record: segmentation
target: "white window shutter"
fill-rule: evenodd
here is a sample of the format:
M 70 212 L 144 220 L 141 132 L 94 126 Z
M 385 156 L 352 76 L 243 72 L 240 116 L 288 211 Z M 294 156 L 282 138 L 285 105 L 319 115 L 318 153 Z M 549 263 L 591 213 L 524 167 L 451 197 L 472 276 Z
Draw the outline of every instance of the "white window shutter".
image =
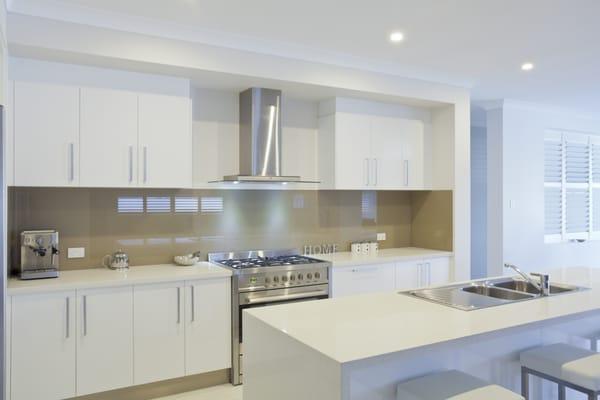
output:
M 560 240 L 562 235 L 563 218 L 562 213 L 563 206 L 562 197 L 562 191 L 560 187 L 545 187 L 545 234 L 550 241 L 552 237 L 556 240 Z
M 566 231 L 567 239 L 587 239 L 590 226 L 590 215 L 589 190 L 586 188 L 566 188 Z
M 571 183 L 588 184 L 590 179 L 589 158 L 589 138 L 587 135 L 569 134 L 565 136 L 565 177 L 567 183 Z
M 563 149 L 561 136 L 557 137 L 547 137 L 544 142 L 544 147 L 545 183 L 562 183 L 562 169 Z

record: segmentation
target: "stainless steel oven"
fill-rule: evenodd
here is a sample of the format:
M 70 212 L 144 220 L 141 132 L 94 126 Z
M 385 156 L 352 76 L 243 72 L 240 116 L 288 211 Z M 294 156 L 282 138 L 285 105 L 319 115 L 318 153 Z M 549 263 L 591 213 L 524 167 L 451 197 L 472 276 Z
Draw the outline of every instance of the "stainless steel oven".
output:
M 278 251 L 259 251 L 228 253 L 215 253 L 209 254 L 209 260 L 232 270 L 232 367 L 231 382 L 235 385 L 241 384 L 243 380 L 243 335 L 242 312 L 247 309 L 287 303 L 325 299 L 329 297 L 329 273 L 330 263 L 309 257 L 299 255 L 299 250 L 280 250 Z

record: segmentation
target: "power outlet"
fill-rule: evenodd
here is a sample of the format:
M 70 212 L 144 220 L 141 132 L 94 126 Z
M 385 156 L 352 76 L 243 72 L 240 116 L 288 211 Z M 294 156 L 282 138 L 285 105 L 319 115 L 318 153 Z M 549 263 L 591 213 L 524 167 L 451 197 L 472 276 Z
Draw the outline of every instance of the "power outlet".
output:
M 377 241 L 385 241 L 386 239 L 386 233 L 384 232 L 382 233 L 377 233 Z
M 67 254 L 67 258 L 71 259 L 76 258 L 85 258 L 85 248 L 83 247 L 79 247 L 77 248 L 68 248 Z

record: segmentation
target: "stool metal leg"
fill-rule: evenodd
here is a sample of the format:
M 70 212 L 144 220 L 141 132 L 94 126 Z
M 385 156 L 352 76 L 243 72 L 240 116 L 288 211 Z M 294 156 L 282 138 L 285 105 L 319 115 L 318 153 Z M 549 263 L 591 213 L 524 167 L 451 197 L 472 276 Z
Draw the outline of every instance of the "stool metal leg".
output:
M 525 367 L 521 367 L 521 395 L 527 400 L 529 399 L 529 376 L 528 372 Z
M 564 385 L 560 384 L 558 384 L 559 392 L 559 400 L 566 400 L 566 388 Z

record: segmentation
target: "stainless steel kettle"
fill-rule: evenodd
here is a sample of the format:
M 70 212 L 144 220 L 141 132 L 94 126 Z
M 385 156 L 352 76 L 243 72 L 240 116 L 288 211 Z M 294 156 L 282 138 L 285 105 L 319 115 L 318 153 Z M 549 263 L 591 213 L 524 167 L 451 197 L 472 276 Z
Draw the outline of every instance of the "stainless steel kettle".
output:
M 129 258 L 127 254 L 120 249 L 112 255 L 105 255 L 102 262 L 104 266 L 110 269 L 119 270 L 125 270 L 129 268 Z

